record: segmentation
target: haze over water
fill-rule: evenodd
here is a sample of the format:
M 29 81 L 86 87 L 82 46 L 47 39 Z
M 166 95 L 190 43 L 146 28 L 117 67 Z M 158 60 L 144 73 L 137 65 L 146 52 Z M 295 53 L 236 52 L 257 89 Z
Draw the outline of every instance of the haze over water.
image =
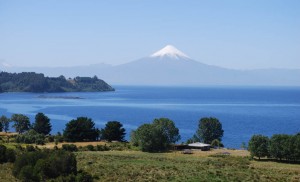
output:
M 94 93 L 17 93 L 6 93 L 0 94 L 0 113 L 9 116 L 13 113 L 20 113 L 28 115 L 33 122 L 34 116 L 37 112 L 44 112 L 51 120 L 53 127 L 52 133 L 61 132 L 68 121 L 80 116 L 86 116 L 92 118 L 101 129 L 107 121 L 117 120 L 123 123 L 126 129 L 128 140 L 130 131 L 144 123 L 151 122 L 154 118 L 167 117 L 173 120 L 179 129 L 182 137 L 181 141 L 185 141 L 195 133 L 199 119 L 203 117 L 215 117 L 219 119 L 223 125 L 224 133 L 223 141 L 225 147 L 234 148 L 240 148 L 242 142 L 247 142 L 253 134 L 258 134 L 271 135 L 277 133 L 295 134 L 300 131 L 299 119 L 300 117 L 300 87 L 150 87 L 116 86 L 116 92 Z M 78 97 L 82 99 L 75 99 L 72 97 Z

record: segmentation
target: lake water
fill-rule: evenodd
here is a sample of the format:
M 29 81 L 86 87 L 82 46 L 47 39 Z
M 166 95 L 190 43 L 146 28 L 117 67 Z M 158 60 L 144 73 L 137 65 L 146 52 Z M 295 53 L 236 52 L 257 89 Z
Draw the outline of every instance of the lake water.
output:
M 215 117 L 219 119 L 223 126 L 224 132 L 223 142 L 226 147 L 235 148 L 240 148 L 242 142 L 248 142 L 249 138 L 254 134 L 263 134 L 269 136 L 276 133 L 294 134 L 300 131 L 300 88 L 290 87 L 265 87 L 261 88 L 257 87 L 170 87 L 146 87 L 124 86 L 116 86 L 116 92 L 90 93 L 5 93 L 0 94 L 0 115 L 4 115 L 9 116 L 13 113 L 21 113 L 30 117 L 32 122 L 36 113 L 41 112 L 45 113 L 51 120 L 53 128 L 52 134 L 62 130 L 68 121 L 80 116 L 86 116 L 92 118 L 100 129 L 108 121 L 116 120 L 122 122 L 127 132 L 127 140 L 131 130 L 136 128 L 144 123 L 152 122 L 154 118 L 167 117 L 174 121 L 180 130 L 181 137 L 181 141 L 185 141 L 193 135 L 196 131 L 199 119 L 203 117 Z M 78 97 L 82 99 L 76 99 L 71 97 Z

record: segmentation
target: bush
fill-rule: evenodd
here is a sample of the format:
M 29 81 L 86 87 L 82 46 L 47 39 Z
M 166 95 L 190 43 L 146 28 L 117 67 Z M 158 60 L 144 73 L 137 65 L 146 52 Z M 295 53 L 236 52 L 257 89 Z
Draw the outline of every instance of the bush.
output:
M 16 157 L 15 151 L 12 149 L 7 149 L 6 146 L 2 145 L 0 145 L 0 163 L 10 162 L 14 162 Z
M 13 162 L 11 163 L 15 162 L 16 156 L 16 154 L 14 150 L 12 149 L 7 149 L 5 154 L 6 158 L 7 163 L 8 162 Z
M 94 151 L 94 146 L 92 145 L 87 145 L 86 147 L 88 151 Z
M 106 145 L 97 145 L 96 148 L 97 151 L 108 151 L 111 149 Z
M 60 176 L 76 175 L 77 171 L 77 165 L 75 155 L 70 152 L 65 151 L 61 150 L 57 151 L 52 151 L 46 150 L 48 151 L 41 151 L 27 152 L 19 156 L 16 160 L 13 167 L 13 175 L 18 178 L 24 181 L 44 181 L 47 179 L 54 179 Z
M 77 146 L 73 144 L 63 144 L 62 147 L 63 150 L 73 152 L 78 151 Z
M 29 130 L 29 131 L 23 134 L 21 134 L 17 136 L 16 137 L 16 142 L 19 143 L 33 144 L 34 143 L 39 145 L 43 145 L 45 140 L 45 136 L 42 134 L 40 134 L 33 130 Z
M 4 145 L 0 145 L 0 163 L 2 163 L 6 162 L 6 147 Z
M 76 177 L 76 182 L 92 182 L 93 180 L 92 176 L 88 173 L 84 171 L 80 170 L 79 170 Z
M 31 145 L 27 145 L 26 147 L 26 151 L 29 152 L 31 152 L 36 151 L 35 147 Z
M 56 144 L 57 143 L 60 142 L 60 143 L 64 142 L 64 137 L 60 134 L 62 133 L 58 132 L 57 135 L 54 136 L 54 140 Z
M 50 137 L 49 135 L 46 139 L 47 142 L 54 142 L 55 137 L 50 135 Z

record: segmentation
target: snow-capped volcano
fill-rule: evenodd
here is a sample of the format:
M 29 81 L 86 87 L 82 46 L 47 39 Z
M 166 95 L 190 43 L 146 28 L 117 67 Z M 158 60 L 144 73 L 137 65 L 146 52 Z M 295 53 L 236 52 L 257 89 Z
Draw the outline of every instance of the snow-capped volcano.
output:
M 169 57 L 175 59 L 180 59 L 182 58 L 187 59 L 191 59 L 188 56 L 173 46 L 172 45 L 168 45 L 166 46 L 160 50 L 151 55 L 150 57 L 161 57 L 159 58 L 165 57 Z

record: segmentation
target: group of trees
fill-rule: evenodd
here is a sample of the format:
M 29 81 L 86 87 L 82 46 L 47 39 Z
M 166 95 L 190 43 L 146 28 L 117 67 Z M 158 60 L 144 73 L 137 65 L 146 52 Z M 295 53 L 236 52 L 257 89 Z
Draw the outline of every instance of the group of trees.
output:
M 117 121 L 108 121 L 103 129 L 99 129 L 95 127 L 95 123 L 91 118 L 83 117 L 79 117 L 72 120 L 67 123 L 62 135 L 58 135 L 53 137 L 49 136 L 48 140 L 59 142 L 63 141 L 74 142 L 103 140 L 112 141 L 125 141 L 124 139 L 126 132 L 121 123 Z M 156 152 L 168 150 L 171 145 L 180 140 L 179 130 L 173 121 L 167 118 L 162 118 L 156 119 L 150 124 L 143 124 L 131 133 L 131 142 L 136 146 L 140 147 L 142 151 Z M 43 144 L 45 140 L 45 136 L 50 134 L 52 126 L 48 117 L 42 113 L 38 113 L 35 117 L 35 122 L 31 125 L 28 117 L 21 114 L 13 114 L 10 119 L 4 116 L 0 117 L 0 120 L 6 131 L 8 130 L 8 124 L 10 120 L 14 122 L 13 126 L 19 134 L 16 138 L 16 142 L 23 143 L 29 143 Z M 198 128 L 195 135 L 187 141 L 187 143 L 200 142 L 211 144 L 214 146 L 222 146 L 221 140 L 224 132 L 221 124 L 217 118 L 201 118 L 199 121 Z
M 29 117 L 26 116 L 22 114 L 14 114 L 9 118 L 3 115 L 0 118 L 0 131 L 3 131 L 3 129 L 6 133 L 9 129 L 9 123 L 12 122 L 14 122 L 13 123 L 12 127 L 20 134 L 32 129 L 38 133 L 40 134 L 47 135 L 51 132 L 52 127 L 50 121 L 50 120 L 47 116 L 42 113 L 37 113 L 35 117 L 35 120 L 33 124 L 31 125 Z
M 79 117 L 76 119 L 72 120 L 66 124 L 66 127 L 63 133 L 63 136 L 66 141 L 74 142 L 85 141 L 94 141 L 99 139 L 104 140 L 106 140 L 110 142 L 113 141 L 124 141 L 125 133 L 126 135 L 125 130 L 120 122 L 116 121 L 110 121 L 106 123 L 105 128 L 104 128 L 100 130 L 99 129 L 95 127 L 95 123 L 94 122 L 91 118 L 83 117 Z
M 99 79 L 95 76 L 93 78 L 87 77 L 77 77 L 73 79 L 67 79 L 63 76 L 57 77 L 46 77 L 42 74 L 40 74 L 33 72 L 11 73 L 4 72 L 0 72 L 0 93 L 3 92 L 57 92 L 80 91 L 113 91 L 114 89 L 109 85 L 105 82 L 103 80 Z
M 179 129 L 175 125 L 173 121 L 167 118 L 161 118 L 159 119 L 155 119 L 152 123 L 148 124 L 144 124 L 139 127 L 134 131 L 132 131 L 131 136 L 131 142 L 136 146 L 140 147 L 142 151 L 153 152 L 157 152 L 164 151 L 169 149 L 171 145 L 180 140 Z M 211 118 L 201 118 L 199 121 L 198 128 L 196 132 L 192 138 L 187 141 L 187 143 L 200 142 L 211 144 L 214 146 L 222 146 L 221 140 L 224 132 L 222 128 L 222 124 L 220 123 L 218 119 L 210 117 Z
M 106 140 L 110 142 L 113 141 L 124 141 L 125 134 L 125 130 L 120 122 L 116 121 L 111 121 L 107 122 L 104 128 L 100 130 L 95 127 L 95 123 L 91 118 L 83 117 L 79 117 L 74 119 L 67 123 L 62 136 L 59 133 L 55 138 L 59 142 L 63 141 L 74 142 L 87 141 Z M 5 116 L 0 116 L 0 131 L 4 130 L 6 133 L 9 129 L 9 123 L 13 122 L 12 127 L 20 134 L 16 136 L 16 142 L 31 144 L 29 143 L 43 144 L 46 136 L 50 134 L 52 128 L 50 120 L 47 116 L 42 113 L 36 113 L 34 124 L 30 124 L 30 118 L 22 114 L 13 114 L 10 119 Z
M 248 148 L 252 157 L 258 157 L 259 159 L 262 157 L 266 157 L 275 159 L 279 160 L 298 161 L 300 160 L 300 134 L 295 135 L 277 134 L 276 134 L 269 138 L 267 136 L 259 135 L 253 135 L 249 142 L 249 144 Z
M 156 152 L 163 151 L 169 149 L 170 145 L 170 144 L 174 143 L 180 139 L 179 130 L 179 129 L 175 127 L 175 125 L 173 121 L 168 119 L 169 118 L 159 118 L 161 119 L 156 119 L 150 124 L 144 124 L 137 128 L 137 130 L 131 132 L 131 141 L 133 145 L 138 146 L 140 147 L 142 151 L 152 152 Z

